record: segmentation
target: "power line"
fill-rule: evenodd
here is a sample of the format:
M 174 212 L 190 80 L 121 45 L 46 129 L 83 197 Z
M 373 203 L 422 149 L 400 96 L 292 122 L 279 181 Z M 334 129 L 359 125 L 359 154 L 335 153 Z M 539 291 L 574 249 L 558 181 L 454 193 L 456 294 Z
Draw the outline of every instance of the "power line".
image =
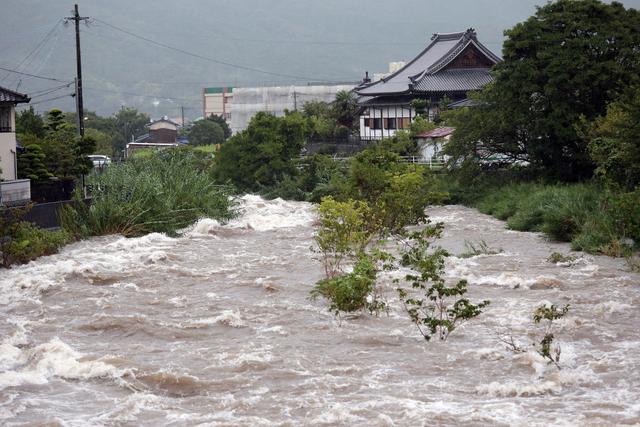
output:
M 43 100 L 38 101 L 33 103 L 29 103 L 28 105 L 25 105 L 25 107 L 30 106 L 37 105 L 48 102 L 60 99 L 67 97 L 74 97 L 75 95 L 75 93 L 71 93 L 69 94 L 61 95 L 59 96 Z
M 102 92 L 111 93 L 122 95 L 141 97 L 153 99 L 160 99 L 180 101 L 184 101 L 191 102 L 199 98 L 199 95 L 196 95 L 192 98 L 180 98 L 172 97 L 157 95 L 158 96 L 151 95 L 147 95 L 135 93 L 118 91 L 116 90 L 100 89 L 96 88 L 86 87 L 86 90 Z
M 58 26 L 62 21 L 60 18 L 55 24 L 51 30 L 45 34 L 45 35 L 38 43 L 20 62 L 15 68 L 18 69 L 33 55 L 35 58 L 35 53 L 48 41 L 50 37 L 58 27 Z M 7 73 L 0 81 L 4 81 L 11 73 Z
M 118 27 L 96 18 L 94 18 L 96 22 L 99 22 L 111 28 L 136 38 L 158 46 L 184 54 L 193 57 L 214 63 L 253 72 L 281 77 L 291 78 L 300 80 L 330 82 L 329 80 L 313 78 L 305 76 L 292 75 L 268 71 L 256 68 L 235 64 L 228 62 L 215 59 L 191 52 L 160 42 L 151 39 L 137 34 L 125 29 Z
M 42 97 L 50 94 L 67 88 L 73 84 L 71 82 L 70 84 L 61 86 L 60 87 L 52 88 L 48 90 L 44 91 L 36 92 L 38 94 L 29 94 L 32 99 Z
M 72 82 L 71 83 L 65 84 L 59 86 L 51 87 L 49 88 L 36 91 L 26 91 L 26 93 L 28 93 L 30 97 L 38 96 L 42 96 L 42 93 L 45 93 L 53 90 L 57 90 L 71 86 Z
M 13 73 L 30 77 L 35 78 L 46 80 L 60 82 L 65 83 L 69 83 L 71 82 L 67 81 L 61 79 L 50 77 L 43 76 L 27 73 L 22 72 L 8 68 L 0 67 L 0 70 L 6 71 L 10 73 Z

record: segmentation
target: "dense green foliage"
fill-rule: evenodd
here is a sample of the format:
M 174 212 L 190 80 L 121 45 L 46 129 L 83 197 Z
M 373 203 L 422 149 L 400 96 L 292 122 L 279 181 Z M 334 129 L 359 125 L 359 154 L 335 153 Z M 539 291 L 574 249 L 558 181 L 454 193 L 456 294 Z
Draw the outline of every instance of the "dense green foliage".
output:
M 356 258 L 360 256 L 379 230 L 375 222 L 372 211 L 366 202 L 350 200 L 343 202 L 335 201 L 332 197 L 324 198 L 318 209 L 319 217 L 319 226 L 315 238 L 317 250 L 321 257 L 327 278 L 332 278 L 342 273 L 343 262 Z
M 206 120 L 200 120 L 193 124 L 189 130 L 188 135 L 190 145 L 198 146 L 207 145 L 213 145 L 222 144 L 225 139 L 225 133 L 220 125 L 212 120 L 204 119 Z
M 0 209 L 0 266 L 5 267 L 9 267 L 14 264 L 19 264 L 26 263 L 39 257 L 56 253 L 59 249 L 70 241 L 69 235 L 62 231 L 47 231 L 21 219 L 30 207 L 24 208 Z
M 315 299 L 321 296 L 330 301 L 329 310 L 333 312 L 338 316 L 341 312 L 350 313 L 366 310 L 373 314 L 377 314 L 386 307 L 377 294 L 376 287 L 376 280 L 378 271 L 374 261 L 369 257 L 362 255 L 355 264 L 352 272 L 320 281 L 315 286 L 311 292 L 311 298 Z
M 258 113 L 250 122 L 246 130 L 231 137 L 221 148 L 216 158 L 215 175 L 219 182 L 230 182 L 243 192 L 252 191 L 258 191 L 273 187 L 281 183 L 287 176 L 292 177 L 297 175 L 294 159 L 298 158 L 303 145 L 306 126 L 306 122 L 300 113 L 291 113 L 283 117 L 278 117 L 265 113 Z
M 123 164 L 114 165 L 90 177 L 92 201 L 90 207 L 79 200 L 73 207 L 67 207 L 62 216 L 63 228 L 75 236 L 82 237 L 94 235 L 119 234 L 126 236 L 136 236 L 152 232 L 175 233 L 191 224 L 201 217 L 208 217 L 223 221 L 227 220 L 234 216 L 233 203 L 229 200 L 230 189 L 224 186 L 215 185 L 205 170 L 201 170 L 203 157 L 190 150 L 174 150 L 159 152 L 147 157 L 133 159 Z
M 227 122 L 223 117 L 219 115 L 211 114 L 210 116 L 205 119 L 208 120 L 219 125 L 223 131 L 224 136 L 224 140 L 228 139 L 232 134 L 232 130 Z
M 607 105 L 640 76 L 640 12 L 616 2 L 609 4 L 596 0 L 558 0 L 539 8 L 534 16 L 507 31 L 503 53 L 504 61 L 495 67 L 495 81 L 476 96 L 477 106 L 452 112 L 445 116 L 448 123 L 457 128 L 452 142 L 446 149 L 455 161 L 476 161 L 489 158 L 507 163 L 526 161 L 545 176 L 567 180 L 575 180 L 591 176 L 594 167 L 587 150 L 588 140 L 581 129 L 585 123 L 593 120 L 606 112 Z
M 595 121 L 592 132 L 592 137 L 589 147 L 590 153 L 597 166 L 596 173 L 606 182 L 627 190 L 632 190 L 640 185 L 640 86 L 630 88 L 620 99 L 608 106 L 606 116 L 602 117 Z

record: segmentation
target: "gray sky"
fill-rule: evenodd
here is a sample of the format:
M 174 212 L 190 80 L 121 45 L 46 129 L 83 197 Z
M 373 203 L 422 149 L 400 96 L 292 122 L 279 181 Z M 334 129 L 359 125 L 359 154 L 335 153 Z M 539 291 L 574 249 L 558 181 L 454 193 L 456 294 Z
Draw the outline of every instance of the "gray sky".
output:
M 432 33 L 460 31 L 472 27 L 477 30 L 480 40 L 496 53 L 500 54 L 504 31 L 533 14 L 536 6 L 546 2 L 533 0 L 339 0 L 78 0 L 82 14 L 96 19 L 87 27 L 82 27 L 83 59 L 86 93 L 86 108 L 108 115 L 121 105 L 130 105 L 153 115 L 172 114 L 183 104 L 191 118 L 198 116 L 201 107 L 200 92 L 203 86 L 273 84 L 328 80 L 333 81 L 359 80 L 365 71 L 383 72 L 390 61 L 409 60 L 425 46 Z M 69 14 L 74 2 L 57 0 L 3 0 L 3 12 L 0 16 L 0 67 L 19 69 L 27 73 L 68 80 L 74 78 L 75 66 L 73 29 L 56 22 Z M 7 74 L 0 70 L 0 85 L 35 94 L 63 83 Z M 114 27 L 209 58 L 205 60 L 163 48 L 118 30 Z M 35 108 L 43 110 L 57 106 L 73 110 L 73 99 L 68 98 L 36 104 Z M 33 103 L 62 95 L 72 90 L 62 90 L 35 97 Z M 640 0 L 622 1 L 628 7 L 640 8 Z

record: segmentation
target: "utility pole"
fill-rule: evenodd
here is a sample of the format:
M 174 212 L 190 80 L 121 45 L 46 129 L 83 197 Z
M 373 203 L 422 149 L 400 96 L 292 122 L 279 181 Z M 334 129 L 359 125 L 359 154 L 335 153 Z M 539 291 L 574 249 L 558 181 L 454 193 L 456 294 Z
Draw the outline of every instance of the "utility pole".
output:
M 75 5 L 74 12 L 74 16 L 65 18 L 65 22 L 74 21 L 75 25 L 76 39 L 76 59 L 77 65 L 76 88 L 76 98 L 78 122 L 78 130 L 81 137 L 84 137 L 84 120 L 83 97 L 82 67 L 81 62 L 80 28 L 80 21 L 87 21 L 90 17 L 82 17 L 80 16 L 77 3 Z
M 185 126 L 185 119 L 184 110 L 184 106 L 181 106 L 182 123 L 181 123 L 182 125 L 183 130 Z

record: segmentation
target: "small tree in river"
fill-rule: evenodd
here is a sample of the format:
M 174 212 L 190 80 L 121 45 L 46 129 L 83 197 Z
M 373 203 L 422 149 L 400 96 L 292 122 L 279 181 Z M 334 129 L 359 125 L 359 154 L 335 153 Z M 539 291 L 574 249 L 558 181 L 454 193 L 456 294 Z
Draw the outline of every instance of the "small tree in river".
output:
M 468 283 L 463 279 L 453 286 L 448 286 L 443 278 L 445 257 L 447 253 L 440 248 L 430 252 L 430 239 L 440 236 L 442 229 L 441 225 L 427 227 L 422 231 L 411 234 L 407 249 L 402 252 L 402 265 L 413 269 L 418 274 L 408 274 L 405 278 L 411 285 L 414 291 L 398 288 L 398 294 L 409 316 L 427 342 L 434 337 L 444 342 L 454 330 L 462 324 L 480 315 L 485 307 L 489 305 L 489 301 L 483 301 L 475 304 L 465 297 Z

